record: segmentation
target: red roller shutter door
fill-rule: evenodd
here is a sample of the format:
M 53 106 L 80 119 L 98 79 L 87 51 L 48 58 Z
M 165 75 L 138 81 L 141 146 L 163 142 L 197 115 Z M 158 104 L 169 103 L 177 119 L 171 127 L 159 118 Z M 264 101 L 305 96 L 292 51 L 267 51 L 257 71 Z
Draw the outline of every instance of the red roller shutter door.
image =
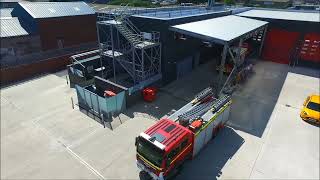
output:
M 320 63 L 320 34 L 316 33 L 310 33 L 305 35 L 304 40 L 301 47 L 300 56 L 301 60 L 317 62 Z
M 297 41 L 299 37 L 299 33 L 297 32 L 291 32 L 279 29 L 278 29 L 273 28 L 269 30 L 265 39 L 263 52 L 262 55 L 263 59 L 275 62 L 284 64 L 288 64 L 289 60 L 290 54 Z

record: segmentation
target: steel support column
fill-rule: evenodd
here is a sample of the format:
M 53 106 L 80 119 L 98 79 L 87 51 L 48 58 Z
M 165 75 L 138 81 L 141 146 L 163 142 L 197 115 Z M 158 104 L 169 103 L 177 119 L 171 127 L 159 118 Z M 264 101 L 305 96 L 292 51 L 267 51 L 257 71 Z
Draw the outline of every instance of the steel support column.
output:
M 160 45 L 159 49 L 160 47 L 159 52 L 159 67 L 158 72 L 160 75 L 161 71 L 161 61 L 162 53 L 161 55 L 162 51 L 162 44 L 160 44 Z
M 225 64 L 226 56 L 227 56 L 227 52 L 229 47 L 228 48 L 228 44 L 225 44 L 223 50 L 221 57 L 222 55 L 222 57 L 220 65 L 219 77 L 218 84 L 218 88 L 220 90 L 215 92 L 217 93 L 222 89 L 223 73 L 224 68 Z
M 114 26 L 110 25 L 110 31 L 112 46 L 112 51 L 113 65 L 114 78 L 115 84 L 117 82 L 116 77 L 116 72 L 115 61 L 114 50 L 114 46 L 113 31 L 113 27 Z
M 103 75 L 103 70 L 102 65 L 103 67 L 102 60 L 103 47 L 103 43 L 101 48 L 100 40 L 99 25 L 100 24 L 96 23 L 97 35 L 98 44 L 100 57 L 100 66 L 102 69 L 101 73 L 101 77 L 104 78 L 103 76 L 104 74 Z
M 261 55 L 264 43 L 267 30 L 267 26 L 268 28 L 267 24 L 264 29 L 263 36 L 261 40 L 261 42 L 259 50 L 259 57 L 261 57 Z
M 133 72 L 133 80 L 135 85 L 136 83 L 136 76 L 137 78 L 136 71 L 136 67 L 135 60 L 136 62 L 135 57 L 135 53 L 136 49 L 134 47 L 132 50 L 132 58 Z
M 142 63 L 141 61 L 142 65 L 141 63 L 142 77 L 142 79 L 145 80 L 145 73 L 144 68 L 145 70 L 144 65 L 144 55 L 145 51 L 144 53 L 144 48 L 141 49 Z
M 240 63 L 241 57 L 241 49 L 243 42 L 243 38 L 241 38 L 239 42 L 239 44 L 237 48 L 236 61 L 235 67 L 236 66 L 237 66 L 241 65 L 241 61 Z

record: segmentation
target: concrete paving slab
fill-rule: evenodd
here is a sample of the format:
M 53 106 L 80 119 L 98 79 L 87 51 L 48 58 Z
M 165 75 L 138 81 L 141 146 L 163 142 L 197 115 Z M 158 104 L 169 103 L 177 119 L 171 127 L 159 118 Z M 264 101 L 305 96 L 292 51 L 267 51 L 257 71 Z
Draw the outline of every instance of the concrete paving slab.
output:
M 95 174 L 70 154 L 63 143 L 63 138 L 70 139 L 70 135 L 74 134 L 73 139 L 79 138 L 79 129 L 85 129 L 88 125 L 83 127 L 75 126 L 86 119 L 82 118 L 74 124 L 69 123 L 69 131 L 62 131 L 59 127 L 59 122 L 65 124 L 60 127 L 68 128 L 68 121 L 77 120 L 70 113 L 72 110 L 70 102 L 66 103 L 64 98 L 67 95 L 72 94 L 72 90 L 66 88 L 65 81 L 53 74 L 44 76 L 6 88 L 1 89 L 1 160 L 1 178 L 18 179 L 31 178 L 29 179 L 58 178 L 98 178 Z M 69 137 L 65 134 L 69 132 Z
M 139 179 L 139 171 L 135 163 L 136 156 L 135 151 L 135 144 L 134 146 L 135 139 L 139 134 L 141 132 L 156 122 L 149 120 L 151 119 L 143 118 L 134 118 L 124 124 L 118 128 L 114 130 L 115 134 L 115 138 L 121 143 L 117 148 L 119 152 L 119 156 L 113 159 L 111 163 L 105 165 L 101 172 L 107 179 Z
M 30 97 L 30 93 L 36 94 L 40 92 L 44 92 L 52 89 L 58 86 L 62 86 L 66 85 L 66 81 L 64 81 L 60 78 L 53 74 L 47 74 L 49 75 L 40 76 L 36 78 L 23 82 L 15 84 L 5 88 L 1 89 L 1 95 L 8 98 L 9 100 L 13 100 L 18 101 L 18 100 L 23 101 L 24 98 L 29 97 Z
M 154 123 L 154 122 L 149 119 L 143 118 L 134 118 L 120 126 L 113 131 L 108 133 L 100 132 L 95 134 L 77 146 L 70 147 L 71 149 L 93 166 L 104 175 L 108 175 L 107 168 L 117 161 L 121 161 L 123 163 L 129 163 L 124 159 L 121 158 L 127 153 L 131 154 L 131 156 L 135 157 L 135 150 L 134 141 L 136 136 L 141 132 Z M 104 173 L 104 169 L 106 169 L 106 173 Z
M 230 119 L 228 123 L 228 125 L 229 125 L 239 130 L 244 131 L 253 135 L 260 137 L 262 136 L 272 115 L 275 104 L 275 102 L 270 102 L 264 101 L 266 102 L 261 102 L 261 99 L 257 97 L 251 96 L 253 97 L 244 97 L 236 95 L 234 95 L 233 98 L 233 102 L 230 114 Z
M 1 90 L 1 178 L 23 179 L 27 178 L 36 179 L 96 179 L 100 177 L 115 179 L 135 179 L 139 178 L 139 172 L 135 164 L 135 156 L 134 137 L 149 127 L 159 119 L 168 115 L 181 107 L 197 93 L 210 84 L 215 78 L 209 75 L 215 72 L 213 67 L 204 65 L 192 73 L 164 88 L 160 89 L 157 100 L 153 103 L 139 102 L 119 116 L 123 123 L 118 120 L 114 122 L 117 127 L 113 131 L 102 126 L 79 111 L 72 109 L 70 97 L 75 97 L 75 92 L 66 85 L 64 72 L 44 76 Z M 312 178 L 319 179 L 319 128 L 299 120 L 299 109 L 307 93 L 316 92 L 319 88 L 319 79 L 316 71 L 305 68 L 294 68 L 269 62 L 260 61 L 254 66 L 255 74 L 235 92 L 229 126 L 204 148 L 202 152 L 193 160 L 186 163 L 181 174 L 175 179 L 203 179 L 276 178 Z
M 128 180 L 126 179 L 138 180 L 139 178 L 139 171 L 141 171 L 137 168 L 136 161 L 136 156 L 133 155 L 135 152 L 133 148 L 135 146 L 130 146 L 132 147 L 128 147 L 128 150 L 130 151 L 126 151 L 126 152 L 122 154 L 121 158 L 118 158 L 121 160 L 116 160 L 111 164 L 107 167 L 104 168 L 101 172 L 107 180 L 108 179 L 119 179 Z M 131 150 L 129 150 L 129 149 L 133 149 L 133 151 Z M 135 144 L 130 144 L 133 145 Z
M 68 146 L 70 146 L 77 141 L 94 132 L 95 131 L 105 131 L 105 130 L 101 124 L 93 120 L 87 116 L 81 113 L 80 114 L 78 110 L 69 111 L 71 110 L 63 111 L 65 110 L 60 110 L 52 116 L 42 118 L 37 120 L 36 123 L 40 126 L 44 128 L 54 136 Z
M 319 177 L 319 128 L 304 122 L 299 118 L 299 110 L 283 106 L 278 106 L 278 114 L 272 125 L 268 138 L 264 145 L 260 156 L 254 169 L 269 177 L 278 178 L 309 178 L 313 179 Z
M 244 139 L 234 130 L 232 128 L 226 127 L 216 138 L 208 142 L 208 143 L 204 148 L 201 153 L 196 156 L 193 160 L 187 162 L 184 166 L 182 172 L 178 175 L 176 179 L 180 180 L 189 179 L 214 179 L 219 177 L 222 175 L 223 169 L 232 160 L 232 158 L 237 152 L 244 142 Z
M 319 128 L 303 121 L 299 116 L 301 104 L 306 97 L 308 93 L 313 91 L 318 85 L 314 83 L 307 85 L 301 85 L 300 81 L 313 82 L 319 81 L 318 79 L 313 77 L 295 74 L 289 72 L 283 86 L 276 106 L 273 112 L 276 114 L 273 120 L 263 146 L 259 155 L 251 177 L 253 180 L 257 177 L 266 178 L 273 178 L 280 179 L 284 178 L 295 179 L 319 179 Z M 286 106 L 289 104 L 294 104 L 294 106 Z
M 299 74 L 289 72 L 286 80 L 284 84 L 285 88 L 282 89 L 281 94 L 278 101 L 282 104 L 287 104 L 294 107 L 299 108 L 301 108 L 302 105 L 307 96 L 311 95 L 312 94 L 320 94 L 320 90 L 319 87 L 320 83 L 320 79 L 315 77 L 307 76 Z
M 256 170 L 253 170 L 250 177 L 252 179 L 260 179 L 258 180 L 262 179 L 260 180 L 265 179 L 272 179 L 270 177 L 266 177 L 263 173 Z
M 319 159 L 310 158 L 306 158 L 305 154 L 299 154 L 297 157 L 297 153 L 281 148 L 268 147 L 270 148 L 263 149 L 262 153 L 262 157 L 258 159 L 255 170 L 263 173 L 265 177 L 272 179 L 318 179 L 319 175 L 318 165 L 319 163 Z M 252 180 L 255 177 L 251 177 Z
M 1 108 L 1 140 L 7 136 L 16 132 L 17 130 L 18 132 L 20 128 L 22 128 L 24 123 L 29 120 L 30 121 L 28 118 L 27 119 L 24 113 L 23 113 L 19 110 L 12 104 L 10 103 L 6 103 L 6 105 L 2 107 Z M 1 103 L 3 101 L 2 97 L 1 99 Z
M 221 175 L 216 179 L 248 179 L 250 176 L 251 171 L 251 167 L 246 165 L 247 164 L 239 164 L 239 163 L 234 161 L 230 161 L 230 163 L 225 164 L 225 165 L 221 171 Z
M 46 134 L 42 129 L 31 124 L 29 124 L 19 131 L 6 137 L 1 143 L 1 178 L 10 179 L 34 179 L 41 178 L 39 179 L 52 178 L 97 178 L 94 174 L 88 170 L 85 166 L 81 164 L 69 154 L 61 144 Z

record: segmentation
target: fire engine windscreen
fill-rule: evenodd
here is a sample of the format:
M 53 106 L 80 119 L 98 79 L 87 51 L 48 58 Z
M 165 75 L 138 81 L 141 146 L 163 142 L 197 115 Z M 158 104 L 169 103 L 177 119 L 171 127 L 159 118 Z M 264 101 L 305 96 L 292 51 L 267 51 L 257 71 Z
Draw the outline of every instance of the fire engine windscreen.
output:
M 163 158 L 164 151 L 157 147 L 153 144 L 147 140 L 141 137 L 138 137 L 137 140 L 137 152 L 142 156 L 153 164 L 158 167 L 161 167 L 162 162 Z

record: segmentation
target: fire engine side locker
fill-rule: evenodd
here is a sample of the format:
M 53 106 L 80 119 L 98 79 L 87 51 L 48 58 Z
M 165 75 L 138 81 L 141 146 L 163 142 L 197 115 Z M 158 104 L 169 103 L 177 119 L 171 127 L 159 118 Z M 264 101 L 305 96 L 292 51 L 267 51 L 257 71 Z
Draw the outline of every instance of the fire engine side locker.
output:
M 195 134 L 194 138 L 193 157 L 195 157 L 206 144 L 212 139 L 213 133 L 213 129 L 219 125 L 220 123 L 224 124 L 229 118 L 231 103 L 231 101 L 227 102 L 223 107 L 221 107 L 219 111 L 215 112 L 209 111 L 202 116 L 203 120 L 206 122 L 200 130 Z

